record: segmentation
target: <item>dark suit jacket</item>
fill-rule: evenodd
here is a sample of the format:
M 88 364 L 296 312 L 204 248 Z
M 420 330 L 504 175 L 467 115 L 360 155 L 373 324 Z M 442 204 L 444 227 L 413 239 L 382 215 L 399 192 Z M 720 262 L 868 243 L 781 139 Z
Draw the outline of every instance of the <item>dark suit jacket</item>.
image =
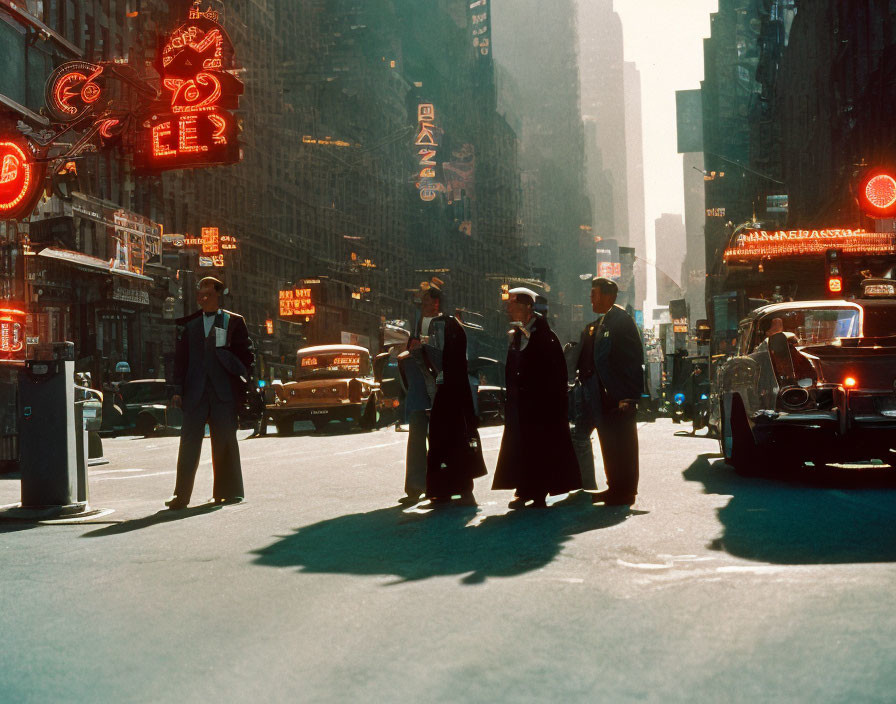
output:
M 640 334 L 634 321 L 622 308 L 614 305 L 605 315 L 595 330 L 594 353 L 595 375 L 585 382 L 586 396 L 591 403 L 595 419 L 599 419 L 602 414 L 600 392 L 597 384 L 600 383 L 606 391 L 607 401 L 614 406 L 624 399 L 640 399 L 643 392 L 643 348 Z
M 250 377 L 254 359 L 247 327 L 243 317 L 229 311 L 224 311 L 216 316 L 212 331 L 208 338 L 205 337 L 202 310 L 177 321 L 178 332 L 174 363 L 173 380 L 176 394 L 182 395 L 184 409 L 188 411 L 198 405 L 207 384 L 211 384 L 216 396 L 222 401 L 241 403 Z M 215 347 L 214 327 L 226 327 L 225 347 Z

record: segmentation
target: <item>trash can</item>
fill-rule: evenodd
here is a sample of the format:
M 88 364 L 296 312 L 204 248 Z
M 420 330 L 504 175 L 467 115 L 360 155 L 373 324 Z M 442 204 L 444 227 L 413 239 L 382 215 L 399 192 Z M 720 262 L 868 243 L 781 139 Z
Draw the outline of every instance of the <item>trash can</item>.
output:
M 60 514 L 78 513 L 87 510 L 86 449 L 84 424 L 81 405 L 76 407 L 74 388 L 74 362 L 67 359 L 27 360 L 19 375 L 19 445 L 22 509 L 43 509 L 58 508 Z

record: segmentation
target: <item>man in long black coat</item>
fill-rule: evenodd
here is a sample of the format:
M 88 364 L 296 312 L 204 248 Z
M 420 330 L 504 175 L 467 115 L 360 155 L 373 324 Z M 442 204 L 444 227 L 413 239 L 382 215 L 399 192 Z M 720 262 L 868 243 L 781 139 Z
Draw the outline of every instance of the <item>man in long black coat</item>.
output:
M 426 494 L 432 504 L 447 502 L 458 494 L 464 503 L 475 503 L 473 496 L 473 480 L 486 474 L 475 415 L 466 357 L 467 345 L 466 334 L 460 322 L 452 316 L 442 315 L 433 322 L 433 326 L 443 335 L 444 343 L 439 367 L 432 370 L 436 379 L 436 391 L 430 415 L 429 430 L 429 447 L 427 455 Z
M 172 509 L 185 508 L 189 503 L 198 466 L 206 423 L 210 430 L 214 478 L 213 499 L 220 503 L 236 503 L 243 500 L 244 492 L 239 451 L 236 434 L 238 427 L 238 409 L 243 400 L 254 357 L 245 321 L 240 315 L 221 309 L 221 297 L 224 290 L 224 283 L 212 277 L 200 280 L 196 298 L 201 310 L 177 321 L 178 329 L 173 378 L 176 391 L 171 405 L 183 407 L 183 416 L 174 495 L 165 504 Z
M 562 347 L 545 319 L 533 311 L 537 295 L 528 288 L 511 289 L 507 308 L 510 319 L 515 323 L 507 358 L 506 371 L 507 402 L 505 428 L 492 489 L 516 489 L 516 495 L 510 503 L 510 508 L 523 508 L 530 500 L 535 507 L 545 506 L 546 496 L 566 493 L 582 487 L 581 477 L 571 439 L 568 418 L 567 384 L 568 374 Z

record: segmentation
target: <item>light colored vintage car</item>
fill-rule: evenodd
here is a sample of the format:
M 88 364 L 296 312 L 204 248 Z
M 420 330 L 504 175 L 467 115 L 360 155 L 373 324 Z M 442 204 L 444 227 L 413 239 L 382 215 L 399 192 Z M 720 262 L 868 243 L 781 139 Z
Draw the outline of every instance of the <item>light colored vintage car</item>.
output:
M 714 412 L 710 422 L 717 424 L 722 451 L 728 463 L 744 471 L 770 471 L 811 461 L 816 467 L 835 462 L 872 459 L 892 462 L 896 448 L 896 282 L 889 280 L 868 280 L 862 297 L 854 299 L 779 303 L 758 308 L 740 323 L 737 354 L 720 366 L 713 394 Z
M 374 414 L 371 425 L 375 424 L 375 408 L 368 406 L 368 401 L 379 389 L 374 377 L 369 351 L 365 348 L 353 345 L 337 344 L 301 348 L 297 353 L 294 381 L 272 384 L 272 402 L 266 405 L 267 416 L 275 423 L 279 435 L 291 434 L 296 421 L 311 421 L 318 431 L 331 421 L 351 421 L 364 425 L 372 409 Z

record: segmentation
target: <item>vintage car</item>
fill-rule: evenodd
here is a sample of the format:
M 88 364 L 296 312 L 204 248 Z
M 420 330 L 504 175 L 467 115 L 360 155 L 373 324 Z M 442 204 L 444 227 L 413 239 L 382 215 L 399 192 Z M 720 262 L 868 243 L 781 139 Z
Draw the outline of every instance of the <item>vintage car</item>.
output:
M 354 345 L 336 344 L 309 347 L 298 350 L 293 382 L 275 383 L 270 386 L 272 401 L 266 405 L 267 416 L 274 422 L 279 435 L 291 434 L 296 421 L 310 421 L 318 431 L 331 421 L 353 421 L 360 424 L 367 423 L 370 412 L 368 405 L 371 395 L 378 391 L 368 349 Z M 370 424 L 375 424 L 375 417 Z
M 102 416 L 103 429 L 114 434 L 128 434 L 132 433 L 146 436 L 163 433 L 168 431 L 179 432 L 182 422 L 182 410 L 170 406 L 170 398 L 174 389 L 163 379 L 141 379 L 117 383 L 113 394 L 106 394 Z
M 801 466 L 808 461 L 817 467 L 836 462 L 871 460 L 894 461 L 896 444 L 896 282 L 889 280 L 865 280 L 862 297 L 856 299 L 791 302 L 766 305 L 752 312 L 739 326 L 737 353 L 719 366 L 713 389 L 713 408 L 710 422 L 716 426 L 726 462 L 745 472 Z

